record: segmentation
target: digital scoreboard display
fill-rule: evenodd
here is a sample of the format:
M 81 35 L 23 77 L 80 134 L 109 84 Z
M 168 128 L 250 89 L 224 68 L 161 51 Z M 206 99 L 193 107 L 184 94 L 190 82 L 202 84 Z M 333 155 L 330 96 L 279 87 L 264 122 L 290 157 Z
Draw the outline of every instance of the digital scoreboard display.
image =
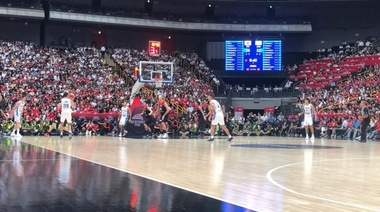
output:
M 149 41 L 149 49 L 148 51 L 150 56 L 158 56 L 160 55 L 161 47 L 161 42 L 159 41 Z
M 225 70 L 227 71 L 262 72 L 282 71 L 282 40 L 226 40 L 225 43 Z

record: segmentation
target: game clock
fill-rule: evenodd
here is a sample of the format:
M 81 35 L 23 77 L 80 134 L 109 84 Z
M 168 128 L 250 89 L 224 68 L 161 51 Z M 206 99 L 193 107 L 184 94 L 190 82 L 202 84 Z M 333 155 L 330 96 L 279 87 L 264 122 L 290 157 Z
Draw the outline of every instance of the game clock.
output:
M 161 42 L 159 41 L 149 41 L 149 49 L 148 51 L 150 56 L 159 56 L 160 54 L 161 46 Z

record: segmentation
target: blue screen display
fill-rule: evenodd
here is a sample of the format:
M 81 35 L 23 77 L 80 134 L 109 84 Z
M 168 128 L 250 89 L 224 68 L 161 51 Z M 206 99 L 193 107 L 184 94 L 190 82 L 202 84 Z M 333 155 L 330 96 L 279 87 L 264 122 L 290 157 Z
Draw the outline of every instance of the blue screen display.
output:
M 225 70 L 228 71 L 261 72 L 262 71 L 268 72 L 275 71 L 282 71 L 282 40 L 229 40 L 225 42 Z

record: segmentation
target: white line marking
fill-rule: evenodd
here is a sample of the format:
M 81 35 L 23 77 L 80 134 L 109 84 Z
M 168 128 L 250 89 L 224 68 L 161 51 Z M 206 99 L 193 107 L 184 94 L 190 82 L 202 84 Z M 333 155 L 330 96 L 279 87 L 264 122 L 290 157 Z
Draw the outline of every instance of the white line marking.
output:
M 298 163 L 293 163 L 277 167 L 271 170 L 266 174 L 266 178 L 273 184 L 288 192 L 301 196 L 303 196 L 324 201 L 338 204 L 356 208 L 363 209 L 369 211 L 380 211 L 380 209 L 376 209 L 370 208 L 367 207 L 354 204 L 347 203 L 335 200 L 321 197 L 303 193 L 298 192 L 294 190 L 288 188 L 278 183 L 273 179 L 272 174 L 277 170 L 292 166 L 300 165 L 306 163 L 304 162 L 296 162 Z M 313 163 L 326 162 L 336 161 L 353 160 L 357 160 L 380 159 L 380 157 L 372 157 L 370 158 L 355 158 L 337 159 L 325 160 L 317 161 L 313 161 Z
M 166 182 L 150 177 L 146 176 L 133 172 L 125 170 L 115 167 L 104 164 L 94 161 L 76 156 L 56 150 L 37 145 L 38 144 L 29 143 L 21 141 L 22 142 L 26 144 L 32 145 L 45 149 L 52 151 L 75 158 L 86 161 L 92 163 L 102 166 L 104 166 L 113 169 L 130 174 L 138 176 L 142 178 L 143 178 L 161 183 L 167 185 L 181 189 L 187 191 L 194 193 L 214 199 L 231 204 L 240 207 L 254 211 L 259 212 L 259 210 L 257 209 L 253 209 L 248 206 L 244 206 L 240 204 L 209 195 L 201 192 L 192 190 L 181 186 L 176 185 Z
M 17 160 L 9 160 L 11 159 L 7 160 L 0 160 L 0 162 L 11 162 L 15 161 L 22 162 L 39 161 L 51 161 L 60 160 L 60 158 L 56 158 L 58 159 L 27 159 L 23 160 L 25 159 Z

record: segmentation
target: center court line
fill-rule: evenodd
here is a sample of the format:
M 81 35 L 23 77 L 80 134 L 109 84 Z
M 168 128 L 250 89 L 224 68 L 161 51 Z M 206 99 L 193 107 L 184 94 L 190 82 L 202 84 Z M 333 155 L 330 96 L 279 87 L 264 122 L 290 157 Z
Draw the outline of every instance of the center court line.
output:
M 120 171 L 126 173 L 138 176 L 142 178 L 143 178 L 157 182 L 174 187 L 187 191 L 194 193 L 214 199 L 234 205 L 250 210 L 256 212 L 260 212 L 258 211 L 260 210 L 251 208 L 248 206 L 246 206 L 236 203 L 223 199 L 213 196 L 197 191 L 180 186 L 176 185 L 166 182 L 150 177 L 130 171 L 121 169 L 119 168 L 104 164 L 94 161 L 77 156 L 76 156 L 63 152 L 49 148 L 37 145 L 37 144 L 30 143 L 21 141 L 21 142 L 41 148 L 60 153 L 61 154 L 71 157 L 89 162 L 102 166 L 103 166 Z
M 303 193 L 295 191 L 280 184 L 273 179 L 272 174 L 276 171 L 287 167 L 300 165 L 306 163 L 304 162 L 298 162 L 296 163 L 292 163 L 277 167 L 267 172 L 266 177 L 271 183 L 280 188 L 293 194 L 310 198 L 338 204 L 356 208 L 363 209 L 369 211 L 380 211 L 380 209 L 376 209 L 370 208 L 364 206 L 348 203 L 335 200 L 321 197 Z M 312 162 L 314 163 L 327 162 L 339 161 L 352 160 L 361 160 L 376 159 L 380 159 L 380 157 L 373 157 L 369 158 L 356 158 L 336 159 L 315 161 Z

